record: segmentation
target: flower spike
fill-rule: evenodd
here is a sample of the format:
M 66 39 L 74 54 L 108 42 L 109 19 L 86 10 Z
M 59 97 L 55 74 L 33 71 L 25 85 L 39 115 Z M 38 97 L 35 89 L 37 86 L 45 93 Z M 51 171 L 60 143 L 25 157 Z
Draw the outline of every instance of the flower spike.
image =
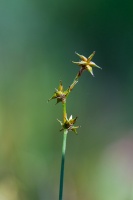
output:
M 77 135 L 77 128 L 79 128 L 79 126 L 74 126 L 75 122 L 76 124 L 77 116 L 76 118 L 72 118 L 72 114 L 68 120 L 66 116 L 64 124 L 62 121 L 61 121 L 57 119 L 60 124 L 61 124 L 62 128 L 59 130 L 61 131 L 65 129 L 69 130 L 67 131 L 72 131 L 76 133 Z
M 53 99 L 57 99 L 57 103 L 56 104 L 60 102 L 64 102 L 65 101 L 67 96 L 69 92 L 69 90 L 63 91 L 63 87 L 62 82 L 61 80 L 57 90 L 55 87 L 55 91 L 53 95 L 48 101 L 48 102 Z
M 93 70 L 93 69 L 91 68 L 96 67 L 100 69 L 103 69 L 97 65 L 93 62 L 91 61 L 95 54 L 95 50 L 87 59 L 85 56 L 81 55 L 76 52 L 75 51 L 76 55 L 78 55 L 79 56 L 81 60 L 78 62 L 71 61 L 75 64 L 76 64 L 82 68 L 82 70 L 86 70 L 90 72 L 93 77 L 94 77 Z

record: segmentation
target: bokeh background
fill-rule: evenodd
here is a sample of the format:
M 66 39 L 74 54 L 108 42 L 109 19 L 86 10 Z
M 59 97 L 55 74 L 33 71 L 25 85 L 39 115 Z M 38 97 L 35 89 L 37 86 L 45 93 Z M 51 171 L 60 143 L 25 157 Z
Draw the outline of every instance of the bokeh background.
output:
M 65 171 L 64 200 L 133 200 L 133 82 L 133 2 L 129 0 L 125 1 L 115 0 L 96 0 L 92 1 L 86 0 L 81 1 L 77 0 L 58 1 L 52 0 L 1 0 L 0 3 L 0 200 L 58 200 L 60 166 L 62 142 L 62 133 L 59 132 L 60 126 L 56 119 L 62 119 L 62 109 L 61 104 L 55 105 L 56 101 L 46 102 L 52 96 L 55 87 L 57 88 L 61 79 L 65 88 L 69 86 L 77 73 L 79 68 L 70 61 L 78 61 L 78 57 L 74 53 L 75 51 L 88 57 L 95 50 L 96 54 L 93 60 L 97 65 L 101 66 L 104 70 L 94 69 L 95 79 L 86 71 L 69 97 L 67 104 L 68 115 L 78 116 L 77 125 L 81 125 L 77 136 L 70 131 L 68 138 Z

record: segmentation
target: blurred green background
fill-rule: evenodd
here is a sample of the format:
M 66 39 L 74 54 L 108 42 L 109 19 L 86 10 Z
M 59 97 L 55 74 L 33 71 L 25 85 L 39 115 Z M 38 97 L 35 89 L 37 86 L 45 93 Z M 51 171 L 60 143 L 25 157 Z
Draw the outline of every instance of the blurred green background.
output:
M 61 104 L 55 105 L 55 101 L 46 102 L 52 96 L 55 87 L 57 88 L 61 79 L 65 88 L 69 86 L 79 69 L 78 66 L 74 65 L 71 61 L 78 61 L 78 57 L 74 53 L 75 51 L 88 57 L 95 50 L 96 54 L 93 60 L 98 65 L 104 70 L 94 69 L 95 79 L 86 71 L 73 91 L 70 96 L 67 103 L 68 115 L 78 116 L 77 124 L 81 126 L 77 136 L 70 132 L 67 143 L 67 149 L 65 171 L 64 200 L 133 200 L 133 94 L 133 2 L 129 0 L 125 1 L 115 0 L 96 0 L 92 1 L 86 0 L 80 1 L 70 0 L 66 1 L 44 0 L 1 0 L 0 3 L 0 200 L 57 200 L 58 196 L 60 165 L 62 142 L 62 133 L 59 132 L 60 126 L 56 119 L 62 119 L 62 111 Z

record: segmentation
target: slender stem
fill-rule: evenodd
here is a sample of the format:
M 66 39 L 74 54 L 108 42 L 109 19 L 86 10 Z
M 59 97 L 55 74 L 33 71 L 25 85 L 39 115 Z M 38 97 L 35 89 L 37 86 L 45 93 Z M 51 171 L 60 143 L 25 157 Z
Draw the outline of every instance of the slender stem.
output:
M 65 98 L 63 104 L 62 102 L 63 106 L 63 122 L 65 122 L 67 116 L 66 107 L 66 100 Z
M 64 176 L 64 172 L 65 158 L 66 146 L 67 136 L 68 130 L 66 129 L 65 128 L 63 138 L 62 153 L 61 167 L 60 176 L 60 181 L 59 196 L 59 200 L 62 200 L 63 196 L 63 190 Z
M 64 129 L 63 139 L 62 150 L 62 156 L 61 165 L 60 176 L 60 180 L 59 195 L 59 200 L 62 200 L 63 196 L 63 191 L 64 177 L 64 170 L 65 160 L 66 146 L 67 136 L 68 130 L 66 129 Z M 66 116 L 67 118 L 66 105 L 66 100 L 65 98 L 62 104 L 63 104 L 63 121 L 65 124 Z
M 70 92 L 78 82 L 78 80 L 82 74 L 85 69 L 83 68 L 81 68 L 75 78 L 72 84 L 71 83 L 69 90 L 70 88 Z

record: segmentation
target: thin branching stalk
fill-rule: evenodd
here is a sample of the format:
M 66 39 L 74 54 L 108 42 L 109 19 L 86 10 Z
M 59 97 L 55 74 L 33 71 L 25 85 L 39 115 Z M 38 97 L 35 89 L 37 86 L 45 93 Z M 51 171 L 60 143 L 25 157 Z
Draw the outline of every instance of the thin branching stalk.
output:
M 82 67 L 77 74 L 69 88 L 71 93 L 72 90 L 78 82 L 78 80 L 82 74 L 84 70 Z
M 65 98 L 62 104 L 63 106 L 63 122 L 65 122 L 67 116 L 66 107 L 66 100 Z
M 81 76 L 84 71 L 86 70 L 90 72 L 93 77 L 94 77 L 93 70 L 92 68 L 95 67 L 102 69 L 101 68 L 91 61 L 94 55 L 95 55 L 95 51 L 87 58 L 84 56 L 77 53 L 75 54 L 80 57 L 80 61 L 78 62 L 74 62 L 73 60 L 73 63 L 78 65 L 80 68 L 79 72 L 77 74 L 72 83 L 68 88 L 68 89 L 64 91 L 62 83 L 62 81 L 61 80 L 58 89 L 55 89 L 55 91 L 53 95 L 48 101 L 52 100 L 53 99 L 57 99 L 57 103 L 61 102 L 63 106 L 63 122 L 57 119 L 61 125 L 61 127 L 60 131 L 64 131 L 63 137 L 62 152 L 61 166 L 60 175 L 60 179 L 59 196 L 59 200 L 63 200 L 63 192 L 64 174 L 65 157 L 66 151 L 66 147 L 67 137 L 68 131 L 72 131 L 77 134 L 77 128 L 81 127 L 79 126 L 75 126 L 75 125 L 77 118 L 78 117 L 72 118 L 72 114 L 68 119 L 66 109 L 66 100 L 68 97 L 70 93 L 78 82 L 78 80 Z
M 60 175 L 60 180 L 59 195 L 59 200 L 62 200 L 63 194 L 63 190 L 64 176 L 64 170 L 65 160 L 66 146 L 67 136 L 68 130 L 66 129 L 64 129 L 63 139 L 62 152 L 61 168 Z
M 59 200 L 62 200 L 63 194 L 63 190 L 64 176 L 64 168 L 65 160 L 66 148 L 67 136 L 68 130 L 66 129 L 64 129 L 63 139 L 62 150 L 62 154 L 61 165 L 60 176 L 60 180 L 59 195 Z M 66 110 L 66 100 L 64 100 L 63 105 L 63 119 L 64 123 L 67 115 Z

